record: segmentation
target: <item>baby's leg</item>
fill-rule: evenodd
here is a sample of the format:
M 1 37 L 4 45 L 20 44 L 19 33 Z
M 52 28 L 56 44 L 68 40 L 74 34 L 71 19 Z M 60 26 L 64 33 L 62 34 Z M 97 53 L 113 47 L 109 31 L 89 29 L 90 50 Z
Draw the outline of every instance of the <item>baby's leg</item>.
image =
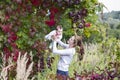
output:
M 49 48 L 51 51 L 52 49 L 52 43 L 50 43 Z

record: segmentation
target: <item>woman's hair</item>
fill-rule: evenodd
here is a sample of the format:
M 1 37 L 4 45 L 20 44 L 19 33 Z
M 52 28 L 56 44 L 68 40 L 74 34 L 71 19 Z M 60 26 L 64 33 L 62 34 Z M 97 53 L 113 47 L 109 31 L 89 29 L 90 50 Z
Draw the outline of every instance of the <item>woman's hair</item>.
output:
M 75 47 L 77 47 L 77 49 L 79 60 L 82 60 L 83 58 L 84 52 L 84 48 L 82 40 L 82 36 L 79 36 L 75 35 Z

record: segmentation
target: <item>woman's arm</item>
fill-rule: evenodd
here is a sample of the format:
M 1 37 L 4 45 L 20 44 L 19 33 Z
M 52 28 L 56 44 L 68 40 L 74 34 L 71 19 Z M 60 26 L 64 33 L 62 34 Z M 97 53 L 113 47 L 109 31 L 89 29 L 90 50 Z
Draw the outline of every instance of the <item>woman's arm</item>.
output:
M 55 54 L 64 55 L 71 55 L 75 54 L 75 49 L 73 48 L 66 49 L 60 50 L 57 49 L 56 45 L 56 41 L 53 41 L 53 51 L 51 51 Z
M 64 43 L 63 42 L 59 40 L 59 41 L 56 42 L 62 47 L 65 48 L 69 47 L 69 45 Z

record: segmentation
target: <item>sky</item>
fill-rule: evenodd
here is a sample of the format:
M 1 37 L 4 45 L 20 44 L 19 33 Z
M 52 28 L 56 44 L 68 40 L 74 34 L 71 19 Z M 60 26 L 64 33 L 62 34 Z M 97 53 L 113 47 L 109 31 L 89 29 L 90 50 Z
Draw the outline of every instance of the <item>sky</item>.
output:
M 98 0 L 98 1 L 103 3 L 107 8 L 106 10 L 104 7 L 104 12 L 119 11 L 120 11 L 120 0 Z M 107 11 L 107 9 L 108 9 L 108 10 Z

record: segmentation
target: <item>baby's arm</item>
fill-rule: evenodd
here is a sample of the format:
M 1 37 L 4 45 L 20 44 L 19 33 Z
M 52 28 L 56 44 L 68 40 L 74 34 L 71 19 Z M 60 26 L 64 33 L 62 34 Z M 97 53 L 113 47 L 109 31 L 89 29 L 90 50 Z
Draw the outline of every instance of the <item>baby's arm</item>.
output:
M 55 35 L 56 31 L 54 30 L 52 31 L 48 34 L 45 36 L 46 41 L 47 40 L 51 40 L 52 39 L 52 35 Z
M 65 55 L 71 55 L 75 54 L 75 50 L 71 48 L 68 49 L 58 50 L 56 46 L 56 41 L 53 41 L 53 52 L 54 54 Z

